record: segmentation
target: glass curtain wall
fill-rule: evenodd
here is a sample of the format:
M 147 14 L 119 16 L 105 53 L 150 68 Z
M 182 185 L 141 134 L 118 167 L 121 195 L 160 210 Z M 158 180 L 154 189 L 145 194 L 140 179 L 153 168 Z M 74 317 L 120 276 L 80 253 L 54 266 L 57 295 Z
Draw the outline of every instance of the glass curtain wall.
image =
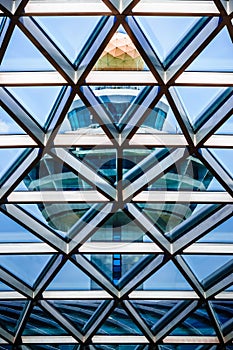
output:
M 232 174 L 233 94 L 233 3 L 229 0 L 102 0 L 79 1 L 75 0 L 0 0 L 1 69 L 0 78 L 0 349 L 29 350 L 98 350 L 208 350 L 233 349 L 233 178 Z

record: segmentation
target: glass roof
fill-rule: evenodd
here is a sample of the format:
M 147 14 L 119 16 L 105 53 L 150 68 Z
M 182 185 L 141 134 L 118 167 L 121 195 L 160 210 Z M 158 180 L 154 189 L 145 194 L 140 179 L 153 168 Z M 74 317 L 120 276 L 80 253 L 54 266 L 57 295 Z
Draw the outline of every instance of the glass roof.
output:
M 233 129 L 233 2 L 228 0 L 19 0 L 0 0 L 0 101 L 0 349 L 29 350 L 155 350 L 233 350 L 233 143 L 232 139 Z

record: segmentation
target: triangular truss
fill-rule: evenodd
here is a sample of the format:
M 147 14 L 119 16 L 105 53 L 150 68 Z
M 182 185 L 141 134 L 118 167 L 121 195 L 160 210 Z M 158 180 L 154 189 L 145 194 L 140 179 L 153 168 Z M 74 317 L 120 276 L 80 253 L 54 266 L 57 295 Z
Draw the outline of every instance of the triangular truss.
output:
M 0 29 L 1 49 L 0 94 L 1 98 L 0 131 L 0 345 L 1 349 L 133 350 L 166 349 L 233 349 L 232 301 L 233 297 L 233 233 L 232 224 L 233 208 L 232 143 L 233 69 L 233 0 L 90 0 L 86 1 L 46 0 L 0 0 Z

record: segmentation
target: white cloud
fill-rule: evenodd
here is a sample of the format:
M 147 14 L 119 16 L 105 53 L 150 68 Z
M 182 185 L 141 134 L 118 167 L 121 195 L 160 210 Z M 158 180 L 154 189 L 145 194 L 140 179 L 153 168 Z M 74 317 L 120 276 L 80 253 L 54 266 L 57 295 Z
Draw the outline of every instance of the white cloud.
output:
M 0 133 L 7 133 L 9 130 L 9 126 L 6 122 L 1 119 L 0 120 Z

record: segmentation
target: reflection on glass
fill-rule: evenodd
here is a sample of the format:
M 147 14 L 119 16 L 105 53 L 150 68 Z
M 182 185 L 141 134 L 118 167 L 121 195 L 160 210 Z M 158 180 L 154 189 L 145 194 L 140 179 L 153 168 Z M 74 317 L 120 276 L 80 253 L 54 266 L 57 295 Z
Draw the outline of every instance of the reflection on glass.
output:
M 74 176 L 73 172 L 65 165 L 49 155 L 44 155 L 39 166 L 37 166 L 29 173 L 24 181 L 28 189 L 33 190 L 47 189 L 52 190 L 89 190 L 98 187 L 98 180 L 96 180 L 96 174 L 104 179 L 108 184 L 120 191 L 122 185 L 124 189 L 149 171 L 170 154 L 170 150 L 166 148 L 156 149 L 150 149 L 146 147 L 137 148 L 113 147 L 107 147 L 103 144 L 93 147 L 71 146 L 68 151 L 80 161 L 91 169 L 93 173 L 93 178 L 82 180 L 80 174 Z M 110 119 L 112 125 L 105 125 L 112 131 L 118 133 L 128 125 L 130 125 L 130 120 L 124 125 L 125 114 L 140 96 L 143 100 L 146 88 L 134 86 L 93 86 L 92 91 Z M 185 190 L 206 190 L 211 182 L 212 176 L 196 157 L 191 157 L 175 168 L 168 171 L 147 189 Z M 103 71 L 109 71 L 122 69 L 129 70 L 144 70 L 143 60 L 133 44 L 122 45 L 129 42 L 127 34 L 119 31 L 112 38 L 109 45 L 94 66 L 94 70 Z M 51 204 L 45 202 L 38 207 L 50 227 L 56 230 L 68 232 L 84 212 L 88 212 L 82 219 L 84 227 L 98 212 L 87 203 L 81 204 Z M 138 242 L 145 242 L 145 234 L 139 230 L 136 222 L 131 224 L 132 218 L 128 218 L 124 211 L 120 210 L 101 224 L 101 228 L 89 239 L 94 241 L 107 240 L 113 242 L 125 241 Z M 91 136 L 97 135 L 101 138 L 105 136 L 104 126 L 97 123 L 92 108 L 86 108 L 78 95 L 67 112 L 66 123 L 63 123 L 62 133 L 78 137 L 84 134 Z M 98 256 L 93 254 L 89 256 L 90 261 L 98 266 L 106 266 L 105 273 L 116 285 L 125 275 L 140 260 L 133 255 L 125 256 L 118 254 Z M 195 209 L 195 205 L 190 204 L 172 205 L 164 203 L 162 210 L 146 204 L 142 211 L 148 211 L 148 215 L 160 216 L 160 225 L 163 231 L 170 230 L 190 216 Z M 168 123 L 176 119 L 169 115 L 170 107 L 163 97 L 152 110 L 148 110 L 147 117 L 138 127 L 145 136 L 148 134 L 169 133 Z M 66 284 L 67 277 L 61 272 L 61 281 L 59 274 L 52 284 L 54 288 L 64 282 L 63 289 Z M 94 282 L 86 281 L 83 285 L 93 288 L 97 288 Z M 177 286 L 187 289 L 186 285 L 179 277 Z M 127 67 L 119 67 L 119 62 L 123 59 Z M 78 269 L 72 264 L 71 269 L 75 275 Z M 171 288 L 165 283 L 161 282 L 161 288 Z M 172 125 L 173 133 L 179 132 L 176 126 Z M 71 281 L 67 280 L 67 288 L 70 288 Z M 134 105 L 135 111 L 141 106 Z M 82 284 L 73 288 L 82 288 Z M 151 288 L 149 283 L 146 288 Z M 158 220 L 153 218 L 153 222 Z
M 39 275 L 49 262 L 51 255 L 29 255 L 31 254 L 23 255 L 6 255 L 0 255 L 0 263 L 2 267 L 9 271 L 27 284 L 33 286 L 34 283 Z
M 78 17 L 70 16 L 45 16 L 37 17 L 33 17 L 40 25 L 55 43 L 73 64 L 82 50 L 84 45 L 88 40 L 100 19 L 102 17 L 96 16 L 76 16 Z M 83 7 L 87 1 L 83 1 Z M 79 30 L 80 27 L 83 30 Z
M 35 306 L 32 311 L 30 317 L 25 326 L 23 333 L 23 335 L 64 335 L 68 334 L 52 317 L 51 315 L 43 310 L 39 307 Z
M 103 301 L 97 300 L 63 300 L 65 301 L 59 300 L 50 300 L 49 303 L 50 303 L 64 316 L 81 331 L 85 331 L 85 326 L 89 320 L 98 308 L 102 302 Z
M 107 335 L 142 335 L 141 331 L 129 316 L 127 312 L 123 309 L 119 303 L 119 306 L 115 308 L 111 315 L 108 318 L 105 322 L 100 328 L 97 332 L 96 334 Z
M 190 335 L 203 336 L 214 335 L 216 334 L 212 324 L 211 323 L 208 312 L 207 311 L 204 306 L 197 310 L 180 325 L 171 332 L 170 335 L 181 335 L 179 336 Z

